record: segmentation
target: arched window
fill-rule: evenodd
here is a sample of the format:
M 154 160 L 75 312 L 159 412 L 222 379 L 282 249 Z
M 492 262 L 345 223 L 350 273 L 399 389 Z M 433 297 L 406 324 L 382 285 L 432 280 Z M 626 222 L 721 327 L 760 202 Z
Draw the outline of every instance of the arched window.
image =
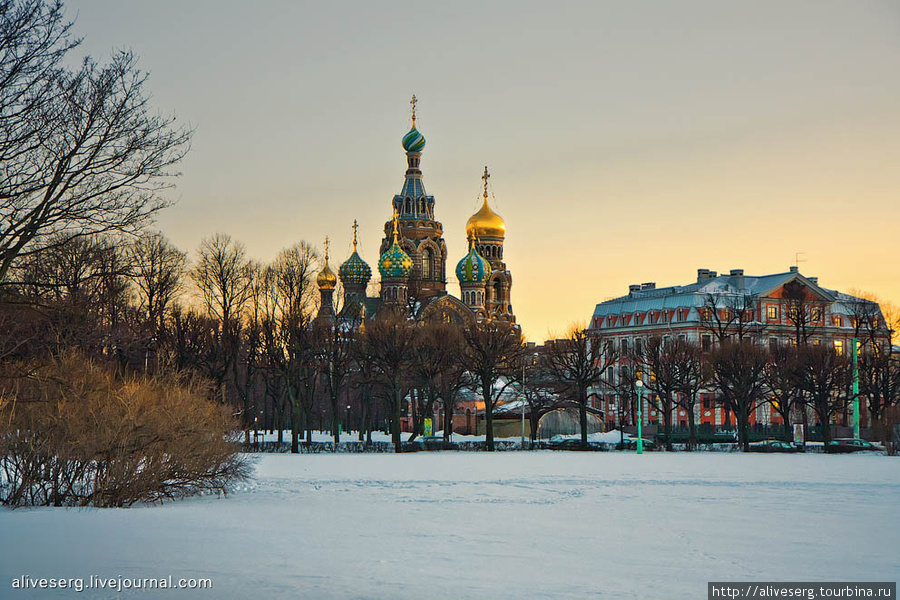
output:
M 422 279 L 431 279 L 433 276 L 433 255 L 431 249 L 425 248 L 422 254 Z
M 406 198 L 405 203 L 405 212 L 410 214 L 411 210 L 411 202 L 410 198 Z
M 495 301 L 500 302 L 502 297 L 502 283 L 498 278 L 493 285 L 493 292 Z

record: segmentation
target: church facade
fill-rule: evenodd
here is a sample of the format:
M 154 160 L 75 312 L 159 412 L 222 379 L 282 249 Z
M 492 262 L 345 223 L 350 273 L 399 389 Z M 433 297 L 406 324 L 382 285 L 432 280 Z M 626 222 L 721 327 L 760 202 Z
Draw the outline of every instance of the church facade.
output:
M 462 324 L 482 320 L 496 319 L 516 324 L 511 299 L 512 276 L 502 257 L 506 230 L 504 220 L 491 209 L 488 199 L 488 181 L 490 176 L 486 166 L 482 177 L 484 185 L 482 206 L 466 223 L 468 250 L 452 271 L 459 283 L 459 297 L 448 294 L 447 253 L 443 224 L 436 218 L 436 198 L 426 192 L 420 163 L 425 146 L 425 138 L 416 128 L 416 99 L 413 95 L 412 127 L 403 137 L 401 143 L 406 155 L 407 167 L 401 189 L 391 200 L 391 218 L 385 222 L 377 267 L 380 278 L 377 297 L 366 295 L 374 272 L 358 253 L 355 221 L 352 254 L 339 266 L 337 278 L 330 269 L 327 247 L 325 264 L 317 279 L 320 295 L 319 320 L 360 320 L 373 317 L 386 308 L 407 313 L 419 321 L 442 321 Z M 338 277 L 343 289 L 340 312 L 334 313 L 334 296 Z

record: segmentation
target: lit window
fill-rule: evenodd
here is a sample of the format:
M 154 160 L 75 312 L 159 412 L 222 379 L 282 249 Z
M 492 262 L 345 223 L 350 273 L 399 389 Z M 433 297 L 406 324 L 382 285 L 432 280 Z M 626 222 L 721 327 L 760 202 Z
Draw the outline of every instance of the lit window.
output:
M 778 306 L 773 305 L 769 305 L 767 308 L 767 318 L 770 320 L 777 320 L 779 317 Z
M 837 326 L 842 327 L 843 325 L 843 318 L 841 315 L 837 315 L 834 319 L 836 327 Z
M 841 340 L 834 340 L 834 349 L 836 354 L 839 355 L 843 355 L 844 347 L 843 341 Z
M 810 318 L 812 322 L 820 322 L 822 315 L 822 309 L 819 307 L 812 307 L 810 314 Z

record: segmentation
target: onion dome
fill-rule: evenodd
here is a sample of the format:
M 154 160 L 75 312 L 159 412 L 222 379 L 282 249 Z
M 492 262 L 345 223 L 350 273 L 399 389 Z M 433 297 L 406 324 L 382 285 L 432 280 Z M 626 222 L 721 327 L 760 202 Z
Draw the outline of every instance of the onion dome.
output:
M 469 236 L 469 253 L 458 262 L 456 269 L 456 274 L 458 279 L 461 284 L 476 283 L 484 283 L 489 277 L 491 273 L 491 268 L 490 263 L 477 252 L 472 236 Z
M 388 278 L 399 279 L 408 278 L 413 265 L 413 261 L 409 256 L 400 246 L 398 240 L 398 216 L 395 209 L 394 218 L 393 243 L 384 254 L 380 256 L 378 268 L 382 278 Z
M 332 290 L 336 287 L 337 280 L 336 276 L 331 270 L 328 264 L 329 255 L 328 252 L 328 240 L 326 236 L 325 247 L 325 259 L 323 269 L 318 275 L 316 281 L 320 290 Z
M 426 141 L 423 135 L 413 126 L 409 132 L 402 137 L 402 145 L 405 151 L 410 152 L 420 152 L 424 149 Z
M 351 284 L 367 285 L 372 275 L 372 271 L 370 267 L 359 255 L 357 251 L 357 232 L 358 224 L 354 220 L 353 247 L 353 251 L 351 255 L 339 268 L 339 274 L 341 281 L 345 284 Z
M 417 99 L 414 94 L 410 103 L 412 106 L 412 127 L 408 133 L 403 136 L 402 141 L 402 146 L 406 152 L 421 152 L 425 146 L 425 138 L 416 128 L 416 111 Z
M 466 225 L 466 234 L 475 238 L 493 237 L 497 237 L 501 238 L 505 237 L 506 229 L 503 219 L 490 208 L 488 201 L 487 180 L 490 176 L 486 167 L 482 178 L 484 181 L 483 204 L 480 210 L 469 218 Z

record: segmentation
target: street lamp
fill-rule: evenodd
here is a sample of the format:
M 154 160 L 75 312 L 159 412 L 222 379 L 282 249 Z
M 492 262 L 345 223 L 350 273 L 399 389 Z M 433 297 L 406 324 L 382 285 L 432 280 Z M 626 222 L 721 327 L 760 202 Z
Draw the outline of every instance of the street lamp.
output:
M 643 383 L 641 379 L 637 379 L 635 383 L 637 389 L 638 401 L 637 421 L 638 429 L 638 438 L 636 444 L 636 454 L 642 454 L 643 450 L 642 437 L 642 391 Z
M 526 364 L 523 360 L 522 371 L 522 388 L 523 396 L 521 404 L 521 448 L 524 449 L 525 445 L 525 405 L 527 401 L 526 372 Z M 532 357 L 532 367 L 536 362 L 539 354 L 535 352 Z

